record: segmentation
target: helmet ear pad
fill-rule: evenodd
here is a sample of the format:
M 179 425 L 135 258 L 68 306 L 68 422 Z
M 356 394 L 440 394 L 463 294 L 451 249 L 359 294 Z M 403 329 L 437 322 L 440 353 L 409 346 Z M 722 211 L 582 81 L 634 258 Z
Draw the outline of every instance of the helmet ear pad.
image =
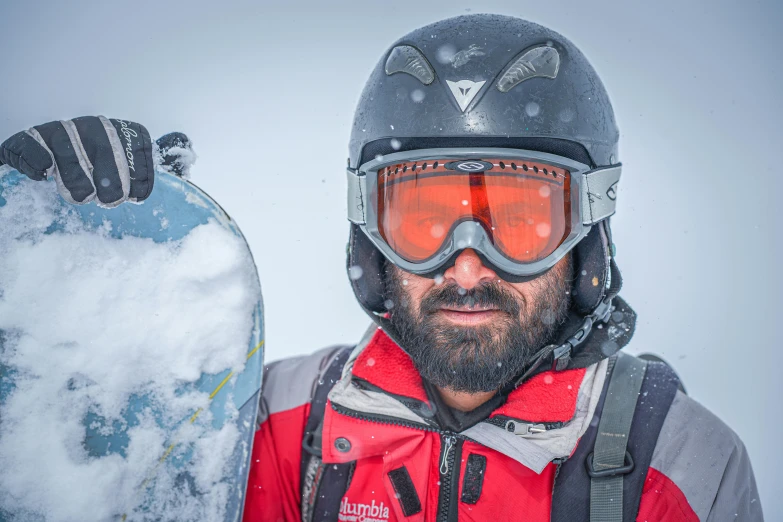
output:
M 609 226 L 606 221 L 593 226 L 587 235 L 573 248 L 575 277 L 572 286 L 572 309 L 581 315 L 591 313 L 605 296 L 610 274 L 610 252 L 609 240 L 604 228 Z M 385 258 L 382 254 L 356 224 L 351 224 L 347 256 L 347 269 L 349 274 L 356 274 L 352 267 L 361 267 L 361 277 L 350 277 L 352 288 L 362 307 L 369 312 L 378 313 L 386 312 L 385 305 L 384 266 Z M 503 279 L 510 280 L 503 274 L 499 274 Z M 444 268 L 440 267 L 437 272 L 443 272 Z
M 385 296 L 385 290 L 383 273 L 384 267 L 384 256 L 362 231 L 358 225 L 351 223 L 347 257 L 347 268 L 352 288 L 360 304 L 366 311 L 374 313 L 382 313 L 386 311 L 384 306 Z M 353 266 L 361 268 L 360 276 L 356 277 L 356 270 L 351 270 Z
M 591 313 L 606 296 L 610 275 L 610 265 L 611 257 L 609 236 L 604 228 L 608 229 L 608 221 L 604 220 L 593 226 L 586 236 L 574 247 L 574 273 L 575 277 L 572 287 L 572 309 L 579 314 L 583 315 Z

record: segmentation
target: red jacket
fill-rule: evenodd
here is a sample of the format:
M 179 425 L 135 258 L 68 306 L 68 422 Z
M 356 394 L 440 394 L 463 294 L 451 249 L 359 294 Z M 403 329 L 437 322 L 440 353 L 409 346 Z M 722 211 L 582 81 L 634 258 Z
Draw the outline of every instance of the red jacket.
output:
M 353 352 L 340 381 L 331 389 L 324 419 L 322 445 L 324 463 L 356 462 L 355 470 L 340 507 L 340 521 L 435 521 L 438 511 L 444 507 L 442 476 L 459 480 L 457 499 L 451 497 L 460 521 L 549 521 L 556 466 L 552 461 L 571 455 L 591 421 L 606 377 L 606 360 L 585 369 L 541 373 L 519 386 L 489 418 L 450 438 L 428 428 L 417 405 L 429 403 L 420 377 L 408 356 L 380 330 L 373 331 Z M 738 437 L 716 417 L 679 391 L 664 422 L 646 479 L 637 521 L 686 521 L 763 520 L 747 452 Z M 314 386 L 327 363 L 328 350 L 308 356 L 273 363 L 266 371 L 259 428 L 255 437 L 244 518 L 245 522 L 300 521 L 300 468 L 303 436 Z M 389 473 L 405 468 L 422 509 L 406 518 L 405 505 Z M 509 418 L 524 424 L 545 424 L 546 432 L 523 436 L 514 435 L 501 427 Z M 480 486 L 465 481 L 468 460 L 482 463 Z M 449 466 L 459 466 L 459 472 L 441 473 Z

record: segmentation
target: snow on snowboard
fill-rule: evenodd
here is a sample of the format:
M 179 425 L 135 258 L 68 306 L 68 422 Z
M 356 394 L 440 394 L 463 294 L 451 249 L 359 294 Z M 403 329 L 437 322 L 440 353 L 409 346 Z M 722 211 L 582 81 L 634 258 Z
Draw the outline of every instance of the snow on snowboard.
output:
M 261 291 L 251 253 L 238 227 L 212 199 L 194 185 L 171 174 L 158 171 L 152 195 L 141 205 L 127 204 L 108 210 L 93 204 L 69 206 L 58 196 L 54 182 L 32 182 L 16 171 L 0 172 L 0 521 L 108 521 L 240 520 L 255 428 L 263 360 L 263 329 Z

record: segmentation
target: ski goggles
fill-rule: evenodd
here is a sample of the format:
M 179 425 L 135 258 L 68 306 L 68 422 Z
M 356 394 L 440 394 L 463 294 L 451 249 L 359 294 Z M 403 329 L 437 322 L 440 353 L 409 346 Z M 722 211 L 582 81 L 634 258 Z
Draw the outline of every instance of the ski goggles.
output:
M 516 276 L 534 276 L 552 267 L 587 234 L 592 225 L 615 213 L 616 191 L 621 172 L 621 164 L 596 169 L 564 157 L 534 151 L 497 148 L 442 148 L 415 150 L 379 156 L 355 169 L 348 169 L 348 216 L 350 221 L 359 226 L 378 249 L 394 264 L 414 274 L 431 274 L 464 249 L 474 249 L 501 271 Z

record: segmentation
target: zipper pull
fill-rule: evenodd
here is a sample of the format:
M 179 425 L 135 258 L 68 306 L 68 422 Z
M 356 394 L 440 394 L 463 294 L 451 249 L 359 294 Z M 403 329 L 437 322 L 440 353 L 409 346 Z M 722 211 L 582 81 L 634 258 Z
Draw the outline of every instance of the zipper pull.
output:
M 446 444 L 440 468 L 440 473 L 443 475 L 447 474 L 449 470 L 448 456 L 453 446 L 455 441 L 455 437 L 447 437 L 445 441 Z
M 539 433 L 543 433 L 547 431 L 545 424 L 529 424 L 511 420 L 506 422 L 505 427 L 506 431 L 521 436 Z

